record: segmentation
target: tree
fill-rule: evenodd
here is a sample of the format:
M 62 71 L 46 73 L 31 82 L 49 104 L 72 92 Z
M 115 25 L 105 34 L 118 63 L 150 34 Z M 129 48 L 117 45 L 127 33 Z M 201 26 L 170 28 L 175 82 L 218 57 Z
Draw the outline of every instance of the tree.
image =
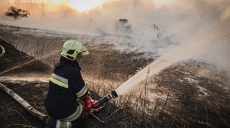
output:
M 7 16 L 12 17 L 16 19 L 18 19 L 20 17 L 28 17 L 30 15 L 29 12 L 29 11 L 17 8 L 13 6 L 10 6 L 8 10 L 5 14 Z

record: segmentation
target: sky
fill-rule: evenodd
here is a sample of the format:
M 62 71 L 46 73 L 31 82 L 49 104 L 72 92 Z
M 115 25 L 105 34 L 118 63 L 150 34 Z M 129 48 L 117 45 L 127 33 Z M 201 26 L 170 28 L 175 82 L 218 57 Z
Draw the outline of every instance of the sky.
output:
M 10 5 L 14 5 L 24 7 L 22 6 L 26 7 L 30 6 L 32 4 L 37 4 L 35 5 L 44 4 L 50 8 L 54 7 L 55 6 L 67 6 L 76 10 L 76 11 L 83 12 L 87 12 L 95 8 L 98 8 L 102 6 L 107 3 L 119 1 L 117 0 L 5 0 L 2 3 Z M 160 5 L 164 4 L 168 4 L 176 1 L 174 0 L 149 0 L 156 4 Z

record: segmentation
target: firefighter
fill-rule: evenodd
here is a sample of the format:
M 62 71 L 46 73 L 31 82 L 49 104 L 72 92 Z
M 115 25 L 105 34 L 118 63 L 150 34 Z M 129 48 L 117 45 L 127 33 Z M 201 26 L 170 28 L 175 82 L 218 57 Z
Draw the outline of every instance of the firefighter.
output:
M 88 90 L 84 80 L 83 79 L 80 71 L 81 69 L 77 61 L 84 56 L 90 54 L 86 48 L 80 41 L 76 40 L 69 40 L 64 43 L 63 48 L 61 53 L 60 62 L 56 65 L 49 82 L 49 87 L 46 99 L 45 100 L 45 107 L 49 115 L 48 119 L 46 123 L 48 128 L 84 128 L 86 124 L 86 121 L 84 117 L 83 111 L 83 107 L 80 103 L 80 100 L 84 99 L 84 97 L 88 94 Z

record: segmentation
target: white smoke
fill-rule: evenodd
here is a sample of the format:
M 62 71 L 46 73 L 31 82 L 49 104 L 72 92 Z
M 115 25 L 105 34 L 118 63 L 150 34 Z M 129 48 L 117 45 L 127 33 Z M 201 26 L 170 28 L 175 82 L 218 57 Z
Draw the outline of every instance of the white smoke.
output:
M 169 1 L 162 3 L 162 0 L 112 0 L 111 2 L 107 2 L 100 8 L 96 8 L 86 13 L 79 13 L 68 7 L 64 6 L 60 6 L 49 8 L 49 5 L 45 5 L 44 7 L 45 12 L 42 19 L 42 5 L 26 5 L 19 4 L 15 6 L 30 10 L 31 17 L 15 21 L 7 18 L 0 18 L 1 23 L 7 23 L 13 25 L 55 30 L 59 31 L 84 34 L 97 36 L 93 38 L 94 41 L 115 44 L 116 47 L 122 51 L 130 51 L 139 50 L 139 52 L 145 52 L 147 57 L 152 57 L 161 55 L 168 51 L 174 47 L 180 45 L 197 36 L 197 34 L 202 30 L 204 35 L 214 36 L 216 33 L 225 31 L 225 33 L 229 31 L 230 27 L 229 23 L 230 19 L 230 0 L 224 0 L 213 1 L 207 0 L 174 0 L 170 2 Z M 229 46 L 229 38 L 226 40 L 224 46 L 223 44 L 215 46 L 212 50 L 207 50 L 205 54 L 196 58 L 204 58 L 209 62 L 215 63 L 219 66 L 221 61 L 221 67 L 227 67 L 224 65 L 230 65 L 228 55 L 228 50 L 226 46 Z M 192 42 L 196 47 L 191 47 L 190 50 L 194 50 L 202 44 L 197 39 L 196 42 Z M 0 5 L 2 14 L 7 7 L 8 6 Z M 127 19 L 127 22 L 120 22 L 119 19 Z

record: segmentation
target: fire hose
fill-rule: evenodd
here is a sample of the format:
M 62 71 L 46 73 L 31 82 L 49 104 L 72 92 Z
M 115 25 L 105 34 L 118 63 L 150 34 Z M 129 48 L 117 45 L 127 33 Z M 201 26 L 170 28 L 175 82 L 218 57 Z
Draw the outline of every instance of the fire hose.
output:
M 17 94 L 15 92 L 8 88 L 4 85 L 0 83 L 0 87 L 3 91 L 9 95 L 14 99 L 24 108 L 32 115 L 41 120 L 44 120 L 46 117 L 46 115 L 40 112 L 34 108 L 27 102 Z
M 0 46 L 1 51 L 0 55 L 0 59 L 3 55 L 4 57 L 5 51 L 5 50 L 3 46 L 1 44 Z

